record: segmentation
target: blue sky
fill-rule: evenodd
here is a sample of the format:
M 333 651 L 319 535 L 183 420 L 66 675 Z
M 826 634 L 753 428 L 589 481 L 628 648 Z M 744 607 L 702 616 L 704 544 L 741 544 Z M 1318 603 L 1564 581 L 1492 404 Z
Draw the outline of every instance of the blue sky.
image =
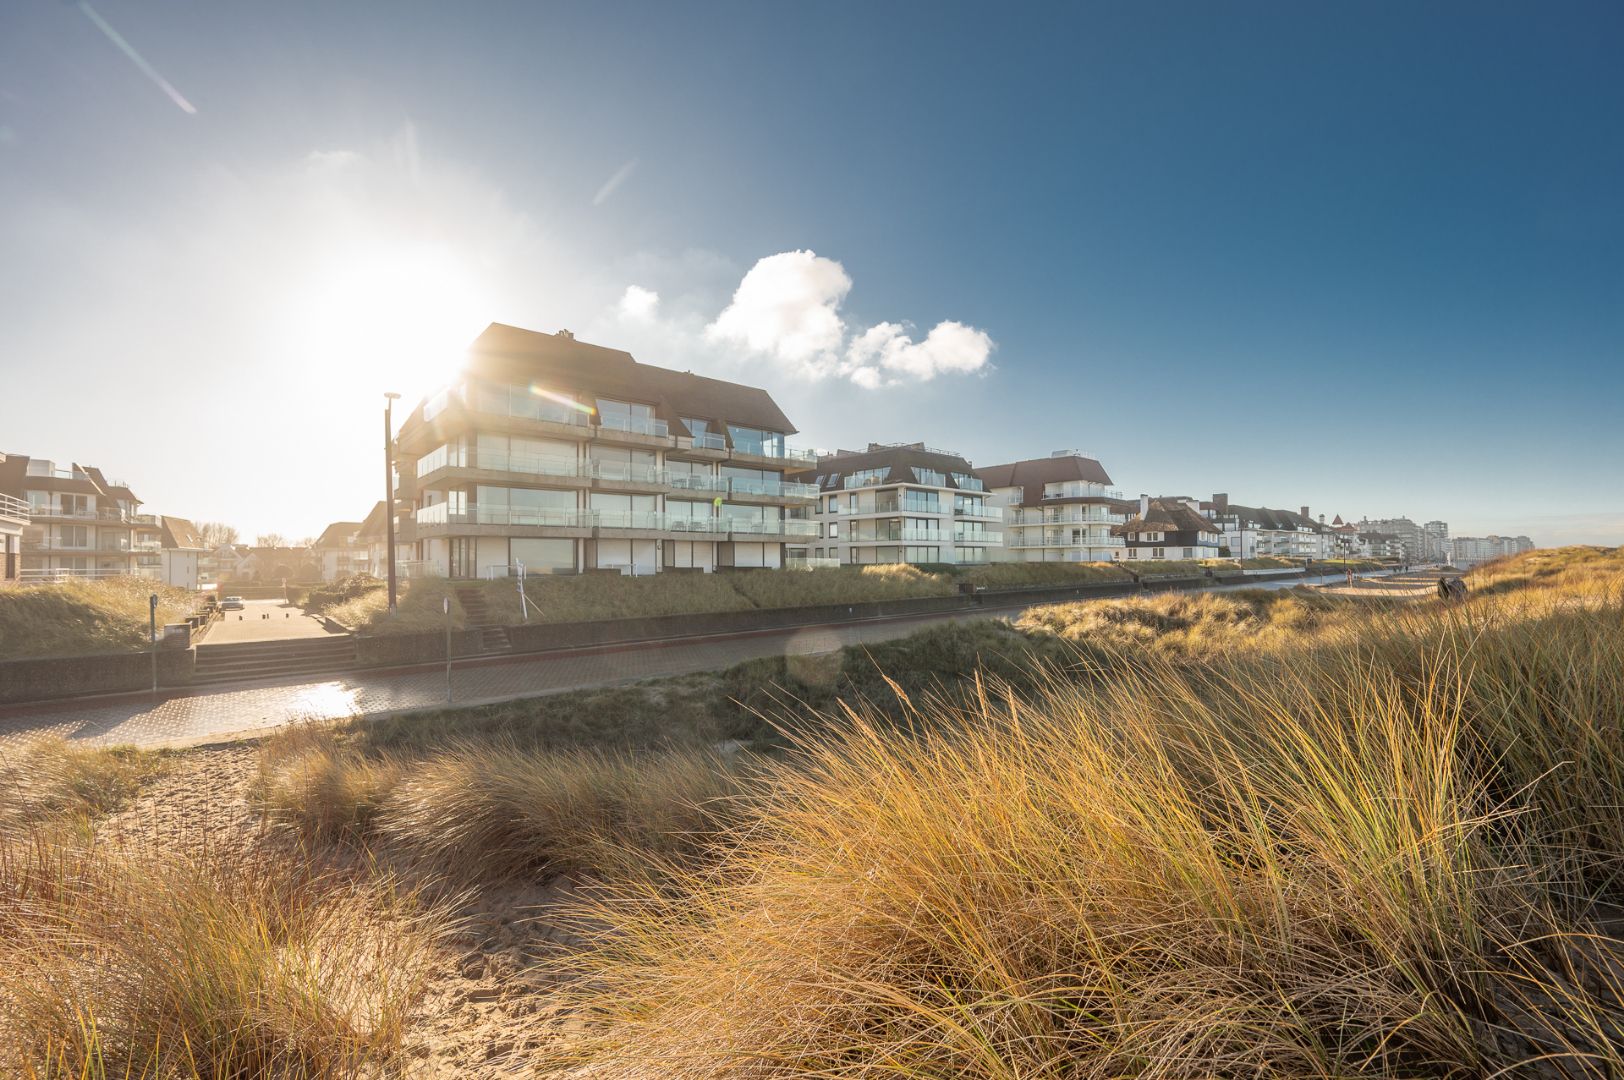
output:
M 1624 542 L 1624 8 L 1611 4 L 1142 5 L 259 3 L 99 0 L 93 5 L 23 0 L 0 10 L 0 450 L 95 463 L 129 480 L 154 510 L 298 536 L 364 513 L 377 496 L 381 391 L 419 395 L 457 367 L 459 346 L 494 319 L 629 348 L 642 360 L 767 385 L 816 447 L 921 439 L 988 464 L 1072 446 L 1097 453 L 1122 488 L 1363 515 L 1448 519 L 1457 533 L 1527 532 L 1541 542 Z

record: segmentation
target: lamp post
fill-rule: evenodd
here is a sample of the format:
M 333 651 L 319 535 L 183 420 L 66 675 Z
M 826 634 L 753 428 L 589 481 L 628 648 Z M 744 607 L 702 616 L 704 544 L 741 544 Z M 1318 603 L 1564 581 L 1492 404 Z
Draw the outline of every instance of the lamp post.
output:
M 400 397 L 399 393 L 385 392 L 384 436 L 386 498 L 384 503 L 386 514 L 386 546 L 388 611 L 392 614 L 397 611 L 397 575 L 396 571 L 392 441 L 392 403 Z

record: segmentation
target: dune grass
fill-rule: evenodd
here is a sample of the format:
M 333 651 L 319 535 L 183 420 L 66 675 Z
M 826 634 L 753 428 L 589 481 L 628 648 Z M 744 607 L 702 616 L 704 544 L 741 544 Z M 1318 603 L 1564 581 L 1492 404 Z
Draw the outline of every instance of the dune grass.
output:
M 1484 601 L 1365 613 L 1358 637 L 1189 662 L 1134 647 L 1115 656 L 1104 679 L 1053 678 L 1032 693 L 989 683 L 971 704 L 918 701 L 909 735 L 860 707 L 775 769 L 718 866 L 644 888 L 623 888 L 595 912 L 615 926 L 582 961 L 576 1004 L 597 1020 L 596 1036 L 570 1046 L 553 1064 L 595 1076 L 690 1076 L 1612 1076 L 1624 1069 L 1624 946 L 1618 941 L 1624 820 L 1614 809 L 1624 775 L 1624 605 L 1506 610 Z
M 91 748 L 49 738 L 0 747 L 0 838 L 14 836 L 27 829 L 52 822 L 94 819 L 123 806 L 148 782 L 163 771 L 166 759 L 160 754 L 128 748 Z
M 1109 563 L 1009 562 L 1005 563 L 989 563 L 963 569 L 959 576 L 960 580 L 989 588 L 1012 588 L 1074 585 L 1113 582 L 1131 582 L 1131 576 L 1118 565 Z
M 1345 627 L 1358 616 L 1345 603 L 1303 590 L 1240 590 L 1226 593 L 1166 593 L 1120 600 L 1099 600 L 1046 606 L 1028 611 L 1015 623 L 1020 630 L 1035 634 L 1050 634 L 1083 647 L 1117 652 L 1130 648 L 1207 657 L 1240 648 L 1265 649 L 1301 645 L 1335 627 Z
M 124 577 L 0 588 L 0 659 L 137 651 L 149 645 L 149 596 L 158 594 L 157 618 L 160 629 L 165 623 L 184 621 L 191 613 L 191 598 L 188 592 L 141 578 Z
M 598 751 L 549 751 L 501 737 L 464 738 L 437 746 L 429 757 L 379 750 L 331 728 L 305 728 L 281 735 L 263 745 L 255 796 L 270 819 L 317 841 L 350 841 L 436 879 L 460 882 L 583 871 L 611 877 L 658 860 L 691 856 L 739 812 L 744 775 L 738 762 L 697 748 L 638 755 Z

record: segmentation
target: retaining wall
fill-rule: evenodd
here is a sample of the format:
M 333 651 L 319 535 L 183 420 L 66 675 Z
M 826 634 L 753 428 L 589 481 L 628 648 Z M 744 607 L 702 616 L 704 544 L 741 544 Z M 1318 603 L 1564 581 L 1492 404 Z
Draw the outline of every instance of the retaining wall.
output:
M 0 660 L 0 703 L 26 702 L 101 693 L 147 690 L 152 687 L 152 654 L 148 652 Z M 157 652 L 160 687 L 172 687 L 192 682 L 195 652 L 191 648 L 159 648 Z

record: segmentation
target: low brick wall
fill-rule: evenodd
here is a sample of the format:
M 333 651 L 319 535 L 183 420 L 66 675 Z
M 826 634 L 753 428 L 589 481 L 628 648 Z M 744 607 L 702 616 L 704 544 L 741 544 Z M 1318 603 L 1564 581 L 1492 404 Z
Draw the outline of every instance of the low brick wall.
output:
M 152 686 L 152 660 L 149 652 L 34 658 L 0 661 L 0 703 L 18 703 L 89 694 L 147 690 Z M 160 648 L 158 654 L 159 686 L 164 687 L 184 686 L 192 682 L 195 654 L 192 649 Z
M 446 659 L 446 635 L 442 632 L 367 636 L 357 636 L 354 641 L 357 665 L 363 667 L 406 666 Z M 453 658 L 477 654 L 480 650 L 480 631 L 452 631 L 451 642 Z

